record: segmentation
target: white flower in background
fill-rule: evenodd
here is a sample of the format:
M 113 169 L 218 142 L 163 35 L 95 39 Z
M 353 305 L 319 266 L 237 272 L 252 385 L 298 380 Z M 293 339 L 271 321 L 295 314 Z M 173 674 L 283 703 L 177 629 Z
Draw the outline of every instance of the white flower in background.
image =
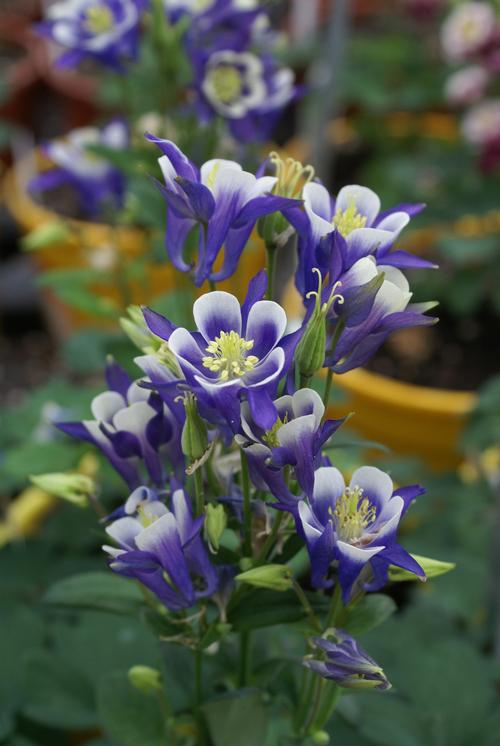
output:
M 447 100 L 454 105 L 466 105 L 474 103 L 483 97 L 490 78 L 488 71 L 479 65 L 473 65 L 458 71 L 450 76 L 446 82 L 445 93 Z
M 465 2 L 457 6 L 446 19 L 441 30 L 441 42 L 445 55 L 452 61 L 461 61 L 481 48 L 492 36 L 496 23 L 495 12 L 492 6 L 486 2 Z
M 477 145 L 484 145 L 500 137 L 500 99 L 490 99 L 479 104 L 470 109 L 464 118 L 462 125 L 462 131 L 466 140 L 472 144 Z

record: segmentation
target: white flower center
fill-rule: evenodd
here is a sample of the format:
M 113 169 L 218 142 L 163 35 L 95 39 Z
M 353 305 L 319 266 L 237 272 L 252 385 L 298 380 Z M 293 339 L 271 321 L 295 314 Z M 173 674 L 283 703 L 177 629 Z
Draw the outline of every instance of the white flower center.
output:
M 210 342 L 206 350 L 210 355 L 203 357 L 203 365 L 211 371 L 219 374 L 219 378 L 224 381 L 241 377 L 246 373 L 252 370 L 259 361 L 258 357 L 251 355 L 247 355 L 247 352 L 253 348 L 254 340 L 245 340 L 236 331 L 226 332 L 222 331 L 219 336 Z
M 374 521 L 376 517 L 376 509 L 367 498 L 363 498 L 363 490 L 357 486 L 351 488 L 347 487 L 342 495 L 336 502 L 335 509 L 331 512 L 335 523 L 338 536 L 342 540 L 351 543 L 358 543 L 365 531 Z

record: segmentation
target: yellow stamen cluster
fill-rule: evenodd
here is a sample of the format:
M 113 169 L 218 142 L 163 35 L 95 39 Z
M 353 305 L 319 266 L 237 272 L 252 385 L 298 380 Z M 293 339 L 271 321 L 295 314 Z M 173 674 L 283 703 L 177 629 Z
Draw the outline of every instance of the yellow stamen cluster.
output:
M 271 429 L 266 432 L 262 439 L 270 448 L 274 448 L 280 445 L 277 434 L 281 427 L 288 422 L 288 412 L 282 421 L 282 419 L 278 417 Z
M 241 72 L 235 65 L 221 65 L 208 72 L 210 82 L 216 97 L 224 104 L 229 104 L 239 99 L 243 90 L 243 81 Z
M 337 209 L 333 219 L 333 223 L 341 235 L 345 237 L 349 235 L 353 230 L 365 227 L 367 220 L 366 216 L 361 215 L 357 210 L 355 203 L 352 201 L 345 211 Z
M 303 187 L 314 178 L 315 171 L 312 165 L 304 166 L 298 161 L 290 157 L 284 159 L 276 152 L 274 151 L 269 154 L 269 162 L 274 166 L 277 179 L 276 185 L 274 189 L 275 193 L 288 198 L 299 198 L 301 194 Z
M 252 370 L 259 361 L 257 357 L 253 355 L 247 355 L 247 352 L 253 348 L 254 344 L 254 340 L 245 340 L 236 331 L 226 332 L 222 331 L 220 336 L 211 341 L 206 350 L 210 354 L 202 358 L 203 365 L 211 371 L 219 374 L 219 378 L 223 381 L 240 377 Z
M 85 25 L 88 31 L 93 34 L 98 34 L 105 33 L 111 30 L 113 26 L 113 15 L 110 9 L 100 4 L 90 6 L 85 12 Z
M 140 504 L 137 509 L 137 516 L 139 521 L 144 528 L 146 528 L 152 524 L 160 517 L 146 510 L 144 504 Z
M 342 495 L 336 502 L 335 508 L 332 512 L 336 525 L 338 537 L 342 540 L 352 543 L 356 543 L 362 536 L 365 530 L 372 524 L 376 517 L 376 509 L 367 498 L 363 498 L 363 490 L 356 486 L 352 488 L 347 487 Z

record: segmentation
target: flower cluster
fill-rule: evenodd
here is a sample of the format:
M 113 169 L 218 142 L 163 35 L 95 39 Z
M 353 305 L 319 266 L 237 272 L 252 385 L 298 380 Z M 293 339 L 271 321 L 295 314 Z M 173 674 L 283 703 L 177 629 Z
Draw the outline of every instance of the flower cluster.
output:
M 235 609 L 245 593 L 239 583 L 278 592 L 295 589 L 311 629 L 313 653 L 304 659 L 305 667 L 345 688 L 389 688 L 384 672 L 354 639 L 337 627 L 366 593 L 384 588 L 393 572 L 425 580 L 424 568 L 398 543 L 398 526 L 413 500 L 426 491 L 418 485 L 397 486 L 387 473 L 369 465 L 356 469 L 348 482 L 333 462 L 337 432 L 346 420 L 329 417 L 331 372 L 348 370 L 365 362 L 393 329 L 434 321 L 409 304 L 411 292 L 402 270 L 427 264 L 393 247 L 399 234 L 422 206 L 404 205 L 383 212 L 377 195 L 363 186 L 347 186 L 333 199 L 311 170 L 293 161 L 281 162 L 275 153 L 262 169 L 273 167 L 275 174 L 254 176 L 233 161 L 213 160 L 198 168 L 173 142 L 148 137 L 163 152 L 160 163 L 165 182 L 161 189 L 167 204 L 167 244 L 173 263 L 185 273 L 193 268 L 183 257 L 186 235 L 197 226 L 201 235 L 193 279 L 196 285 L 208 278 L 212 284 L 234 272 L 257 220 L 266 244 L 269 265 L 251 280 L 243 303 L 230 292 L 214 289 L 197 297 L 192 307 L 193 323 L 178 325 L 151 308 L 132 309 L 122 325 L 145 354 L 134 359 L 145 375 L 135 382 L 114 361 L 107 364 L 108 391 L 93 399 L 91 420 L 58 425 L 64 432 L 95 444 L 127 483 L 128 499 L 105 519 L 108 542 L 104 547 L 112 571 L 141 582 L 149 599 L 182 628 L 178 635 L 191 647 L 202 646 L 202 638 L 219 641 L 231 626 Z M 273 253 L 279 251 L 281 235 L 295 236 L 298 249 L 297 287 L 303 294 L 305 317 L 293 332 L 284 308 L 272 298 Z M 332 594 L 331 609 L 324 620 L 318 618 L 301 584 L 325 596 Z M 310 568 L 296 579 L 286 562 L 303 549 Z M 317 372 L 327 378 L 324 397 L 315 390 L 312 380 Z M 222 246 L 225 251 L 223 270 L 214 271 L 213 265 Z M 188 617 L 183 612 L 195 605 L 200 612 Z M 309 290 L 311 278 L 316 281 L 316 290 Z
M 500 21 L 497 8 L 494 3 L 481 0 L 480 2 L 465 2 L 457 4 L 445 20 L 441 32 L 441 41 L 446 60 L 455 65 L 465 65 L 450 76 L 446 84 L 446 97 L 454 105 L 467 108 L 462 124 L 463 137 L 480 152 L 480 163 L 485 170 L 492 170 L 500 161 L 500 99 L 494 94 L 500 68 Z

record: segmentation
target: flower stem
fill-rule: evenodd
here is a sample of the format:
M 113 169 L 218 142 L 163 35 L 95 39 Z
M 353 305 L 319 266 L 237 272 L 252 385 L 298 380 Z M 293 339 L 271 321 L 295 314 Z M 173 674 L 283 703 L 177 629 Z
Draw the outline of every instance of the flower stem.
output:
M 343 607 L 341 595 L 341 590 L 339 581 L 337 582 L 334 588 L 332 596 L 331 603 L 328 615 L 326 619 L 325 628 L 327 629 L 334 626 L 338 618 L 339 613 Z
M 243 495 L 243 533 L 244 531 L 243 546 L 244 556 L 251 557 L 252 553 L 252 519 L 251 508 L 250 483 L 248 465 L 247 459 L 244 451 L 240 448 L 241 468 L 241 483 Z
M 203 700 L 202 669 L 203 662 L 202 658 L 203 652 L 199 647 L 194 650 L 194 711 L 199 734 L 199 744 L 201 745 L 206 744 L 205 729 L 201 712 L 201 707 Z
M 328 406 L 331 390 L 333 376 L 333 372 L 331 368 L 329 368 L 327 373 L 325 387 L 323 397 L 323 402 L 325 406 L 325 413 Z
M 212 292 L 216 290 L 216 284 L 213 280 L 209 279 L 208 280 L 209 288 Z
M 267 264 L 268 284 L 267 296 L 268 301 L 273 299 L 274 283 L 276 263 L 276 257 L 277 251 L 275 246 L 266 243 Z
M 250 676 L 251 662 L 251 631 L 243 631 L 240 635 L 240 659 L 239 682 L 239 687 L 242 688 L 248 685 Z
M 311 379 L 311 376 L 306 376 L 301 374 L 300 379 L 300 388 L 304 388 L 308 387 Z
M 279 511 L 274 521 L 270 532 L 253 564 L 254 568 L 261 565 L 266 561 L 267 557 L 277 538 L 280 527 L 285 517 L 284 511 Z
M 294 580 L 293 583 L 293 587 L 303 607 L 306 612 L 311 624 L 317 631 L 321 633 L 321 625 L 306 595 L 298 582 Z
M 197 517 L 203 514 L 204 506 L 204 502 L 203 477 L 202 473 L 201 468 L 197 468 L 194 473 L 195 487 L 195 512 Z

